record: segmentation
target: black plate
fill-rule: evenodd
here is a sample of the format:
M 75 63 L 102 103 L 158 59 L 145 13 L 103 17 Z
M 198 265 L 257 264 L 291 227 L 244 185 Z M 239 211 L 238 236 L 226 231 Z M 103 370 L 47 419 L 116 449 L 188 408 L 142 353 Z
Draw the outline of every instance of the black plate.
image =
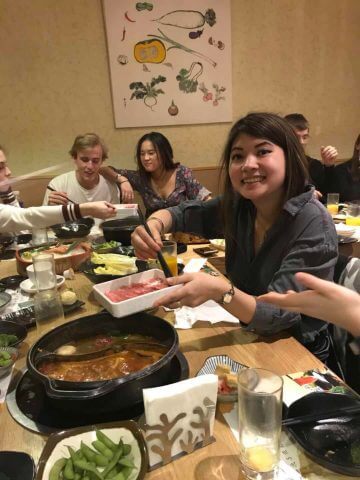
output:
M 30 242 L 32 239 L 32 234 L 30 233 L 26 234 L 21 234 L 16 236 L 16 242 L 18 245 L 22 244 L 26 244 Z
M 109 281 L 118 278 L 129 275 L 130 274 L 122 275 L 95 274 L 94 269 L 102 265 L 98 265 L 94 264 L 89 260 L 84 262 L 80 266 L 79 270 L 83 272 L 93 283 L 101 283 Z M 149 269 L 146 261 L 136 259 L 136 264 L 138 271 L 133 273 L 142 272 Z
M 26 338 L 27 334 L 25 327 L 14 322 L 10 321 L 5 321 L 1 320 L 0 323 L 0 333 L 3 333 L 15 335 L 18 337 L 18 341 L 13 344 L 8 346 L 14 347 L 19 345 Z
M 341 409 L 346 406 L 358 405 L 360 401 L 357 397 L 343 394 L 339 394 L 323 393 L 317 392 L 305 396 L 291 404 L 288 410 L 287 417 L 294 417 L 307 414 L 312 414 L 329 410 L 338 410 L 339 414 L 337 417 L 332 417 L 331 422 L 323 420 L 319 423 L 314 422 L 288 427 L 289 432 L 311 458 L 328 469 L 345 475 L 360 476 L 360 416 L 341 416 Z M 352 460 L 352 451 L 354 456 L 356 449 L 357 463 Z
M 13 289 L 13 290 L 17 289 L 22 281 L 26 279 L 27 277 L 20 275 L 14 275 L 12 276 L 5 277 L 1 279 L 0 280 L 0 291 L 3 291 L 2 288 L 7 289 Z
M 33 480 L 35 472 L 35 467 L 34 462 L 31 456 L 24 452 L 10 451 L 0 451 L 0 478 L 15 480 Z
M 2 316 L 0 320 L 9 321 L 23 326 L 26 328 L 30 328 L 36 325 L 35 317 L 34 306 L 30 306 L 7 314 Z M 73 304 L 69 305 L 63 305 L 64 315 L 66 315 L 82 307 L 86 303 L 77 299 Z

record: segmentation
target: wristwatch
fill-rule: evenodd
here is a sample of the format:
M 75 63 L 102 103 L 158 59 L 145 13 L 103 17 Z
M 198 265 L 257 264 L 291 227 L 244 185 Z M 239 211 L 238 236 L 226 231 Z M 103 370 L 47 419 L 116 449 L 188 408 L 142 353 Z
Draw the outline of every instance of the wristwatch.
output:
M 230 285 L 230 289 L 223 294 L 220 299 L 217 303 L 221 305 L 229 305 L 232 300 L 235 294 L 234 286 L 231 282 Z

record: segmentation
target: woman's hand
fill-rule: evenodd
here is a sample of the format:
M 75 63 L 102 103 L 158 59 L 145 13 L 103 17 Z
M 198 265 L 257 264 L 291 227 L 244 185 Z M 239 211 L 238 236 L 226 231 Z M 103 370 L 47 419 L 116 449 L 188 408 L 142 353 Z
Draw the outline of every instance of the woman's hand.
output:
M 134 248 L 136 257 L 140 259 L 156 258 L 157 254 L 160 249 L 162 245 L 161 234 L 161 225 L 157 222 L 153 221 L 148 223 L 148 226 L 152 234 L 153 238 L 147 233 L 145 229 L 142 225 L 137 227 L 134 231 L 131 236 L 131 242 Z
M 322 280 L 312 275 L 303 272 L 299 272 L 295 276 L 299 282 L 310 289 L 312 289 L 300 292 L 289 291 L 283 294 L 272 292 L 258 297 L 258 300 L 273 304 L 290 311 L 298 312 L 336 324 L 350 331 L 356 335 L 360 335 L 360 295 L 353 291 L 329 281 Z
M 67 205 L 69 202 L 68 197 L 66 192 L 60 192 L 56 191 L 54 192 L 50 192 L 48 199 L 48 205 Z
M 169 286 L 183 284 L 183 286 L 176 289 L 159 299 L 154 303 L 154 307 L 171 305 L 195 307 L 211 299 L 216 301 L 220 300 L 223 293 L 229 290 L 229 282 L 225 279 L 212 276 L 202 272 L 192 273 L 184 274 L 180 276 L 167 279 Z
M 121 177 L 125 179 L 121 180 L 120 179 L 119 185 L 121 192 L 121 199 L 122 203 L 132 203 L 134 200 L 134 192 L 132 187 L 129 181 L 124 177 Z
M 116 216 L 116 208 L 110 203 L 106 201 L 98 201 L 94 202 L 84 203 L 80 205 L 80 211 L 83 216 L 90 216 L 102 219 L 104 220 Z

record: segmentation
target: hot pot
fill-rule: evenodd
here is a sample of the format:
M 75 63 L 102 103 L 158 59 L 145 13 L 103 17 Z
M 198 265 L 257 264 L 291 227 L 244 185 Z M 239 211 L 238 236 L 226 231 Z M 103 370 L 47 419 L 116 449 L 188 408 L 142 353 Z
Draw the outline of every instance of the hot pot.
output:
M 173 326 L 161 318 L 141 312 L 140 313 L 122 318 L 114 318 L 108 313 L 101 313 L 81 318 L 58 327 L 44 335 L 30 348 L 27 358 L 27 365 L 30 375 L 34 377 L 44 385 L 46 394 L 51 401 L 54 407 L 59 409 L 91 413 L 108 413 L 118 411 L 142 402 L 142 389 L 167 384 L 170 373 L 171 361 L 178 351 L 178 336 Z M 37 368 L 44 352 L 54 352 L 58 347 L 75 339 L 85 338 L 98 334 L 107 334 L 112 331 L 120 331 L 126 333 L 135 333 L 152 337 L 168 347 L 167 352 L 157 361 L 141 370 L 122 377 L 109 380 L 85 382 L 72 382 L 52 379 L 41 373 Z

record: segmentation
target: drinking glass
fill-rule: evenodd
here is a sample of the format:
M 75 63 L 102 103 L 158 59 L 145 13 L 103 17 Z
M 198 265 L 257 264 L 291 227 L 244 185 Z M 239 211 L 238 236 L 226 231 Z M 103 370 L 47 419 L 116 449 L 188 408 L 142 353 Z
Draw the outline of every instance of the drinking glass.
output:
M 240 371 L 238 375 L 238 402 L 240 458 L 246 478 L 260 480 L 269 480 L 275 477 L 280 455 L 280 442 L 282 411 L 282 395 L 283 381 L 281 377 L 266 369 L 248 368 Z
M 177 244 L 175 241 L 165 240 L 163 242 L 163 247 L 162 245 L 161 251 L 166 262 L 173 276 L 175 276 L 178 274 L 177 257 Z
M 331 215 L 335 215 L 338 213 L 339 203 L 339 193 L 328 193 L 327 196 L 327 201 L 326 206 L 328 211 Z
M 347 214 L 346 219 L 346 225 L 355 226 L 360 226 L 360 203 L 355 201 L 355 202 L 350 202 L 346 210 Z
M 60 296 L 57 289 L 40 291 L 35 294 L 34 299 L 35 320 L 36 322 L 38 336 L 41 336 L 56 327 L 64 323 L 64 315 L 63 308 Z
M 37 228 L 32 230 L 32 239 L 31 241 L 34 246 L 35 246 L 48 243 L 48 239 L 47 230 L 46 228 Z
M 56 288 L 57 282 L 55 267 L 54 255 L 49 253 L 42 253 L 32 256 L 35 280 L 35 285 L 38 291 Z

